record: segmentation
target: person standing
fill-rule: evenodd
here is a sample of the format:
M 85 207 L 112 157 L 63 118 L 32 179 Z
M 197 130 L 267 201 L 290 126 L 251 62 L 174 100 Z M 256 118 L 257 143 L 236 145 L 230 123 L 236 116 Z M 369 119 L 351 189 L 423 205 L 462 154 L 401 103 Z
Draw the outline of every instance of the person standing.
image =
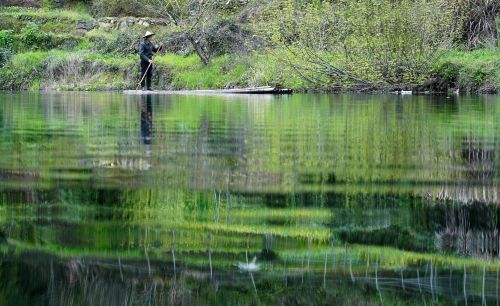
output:
M 143 37 L 145 39 L 140 43 L 139 52 L 141 63 L 141 74 L 142 78 L 141 85 L 143 91 L 146 90 L 152 91 L 151 84 L 153 65 L 153 55 L 159 51 L 163 46 L 162 44 L 158 47 L 154 46 L 151 40 L 154 33 L 147 31 Z

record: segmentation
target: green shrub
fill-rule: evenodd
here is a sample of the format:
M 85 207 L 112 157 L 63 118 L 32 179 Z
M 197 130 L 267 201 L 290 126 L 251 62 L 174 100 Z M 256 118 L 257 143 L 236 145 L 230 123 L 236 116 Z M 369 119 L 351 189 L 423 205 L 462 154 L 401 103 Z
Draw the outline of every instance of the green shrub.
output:
M 441 0 L 379 0 L 367 1 L 363 0 L 341 1 L 302 1 L 284 0 L 273 3 L 271 7 L 264 11 L 254 30 L 260 33 L 270 48 L 277 50 L 276 57 L 283 65 L 291 66 L 313 88 L 331 89 L 356 88 L 361 90 L 405 85 L 420 84 L 428 75 L 428 70 L 437 57 L 442 46 L 448 43 L 454 35 L 452 26 L 453 10 L 441 4 Z
M 42 0 L 42 7 L 45 8 L 54 8 L 55 6 L 52 0 Z
M 158 32 L 155 36 L 155 41 L 158 42 L 163 43 L 166 52 L 175 53 L 181 55 L 188 55 L 194 53 L 194 49 L 190 43 L 182 32 Z
M 25 53 L 13 55 L 9 61 L 5 63 L 0 72 L 0 89 L 17 90 L 22 90 L 31 88 L 33 82 L 39 79 L 43 73 L 44 63 L 47 56 L 47 52 L 27 52 Z
M 81 42 L 82 38 L 74 36 L 67 34 L 61 34 L 57 35 L 49 34 L 50 41 L 48 45 L 51 48 L 55 48 L 67 50 L 73 49 L 77 47 Z
M 447 52 L 434 66 L 432 70 L 432 74 L 443 86 L 437 89 L 445 90 L 449 88 L 459 88 L 463 92 L 497 93 L 500 89 L 500 78 L 498 72 L 500 69 L 500 52 L 498 48 L 490 48 L 488 49 L 480 49 L 472 51 L 455 50 Z
M 142 39 L 142 30 L 136 30 L 132 28 L 125 31 L 114 31 L 109 33 L 99 30 L 95 30 L 91 32 L 88 36 L 91 44 L 91 50 L 101 53 L 107 54 L 110 53 L 124 55 L 137 54 L 139 45 Z
M 40 31 L 40 27 L 34 23 L 30 23 L 23 29 L 21 33 L 20 40 L 24 49 L 41 50 L 48 50 L 51 46 L 51 36 L 46 33 Z
M 1 31 L 0 32 L 0 48 L 11 50 L 14 50 L 15 39 L 13 30 L 3 30 Z
M 79 51 L 83 50 L 90 49 L 91 45 L 91 43 L 87 40 L 81 39 L 78 44 L 74 47 L 74 51 Z

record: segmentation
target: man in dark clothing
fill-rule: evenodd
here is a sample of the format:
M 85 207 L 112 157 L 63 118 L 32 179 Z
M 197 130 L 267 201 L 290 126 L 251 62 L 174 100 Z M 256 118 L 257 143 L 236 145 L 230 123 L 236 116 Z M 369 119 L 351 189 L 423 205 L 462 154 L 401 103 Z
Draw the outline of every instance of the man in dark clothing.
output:
M 141 75 L 142 79 L 141 84 L 142 90 L 151 90 L 151 83 L 153 64 L 153 55 L 160 50 L 163 46 L 156 47 L 151 43 L 151 39 L 154 33 L 147 31 L 144 36 L 144 41 L 140 43 L 139 53 L 141 60 Z

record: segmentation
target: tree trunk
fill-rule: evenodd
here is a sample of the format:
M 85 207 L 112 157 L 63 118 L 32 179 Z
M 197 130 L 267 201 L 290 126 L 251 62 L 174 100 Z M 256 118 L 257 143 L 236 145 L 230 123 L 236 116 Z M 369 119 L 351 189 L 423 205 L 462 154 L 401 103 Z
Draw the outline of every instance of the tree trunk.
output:
M 187 33 L 186 32 L 186 37 L 190 42 L 194 48 L 197 54 L 205 65 L 208 65 L 210 62 L 210 57 L 208 53 L 206 52 L 202 46 L 191 34 Z

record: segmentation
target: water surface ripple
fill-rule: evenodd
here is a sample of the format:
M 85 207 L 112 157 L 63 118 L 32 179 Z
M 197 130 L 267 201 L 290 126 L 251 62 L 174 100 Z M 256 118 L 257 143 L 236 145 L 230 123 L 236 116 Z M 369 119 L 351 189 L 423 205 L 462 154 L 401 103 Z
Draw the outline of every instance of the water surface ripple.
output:
M 0 100 L 0 300 L 9 305 L 247 305 L 262 304 L 303 305 L 498 304 L 500 253 L 500 96 L 295 95 L 281 96 L 124 95 L 119 93 L 0 93 Z

